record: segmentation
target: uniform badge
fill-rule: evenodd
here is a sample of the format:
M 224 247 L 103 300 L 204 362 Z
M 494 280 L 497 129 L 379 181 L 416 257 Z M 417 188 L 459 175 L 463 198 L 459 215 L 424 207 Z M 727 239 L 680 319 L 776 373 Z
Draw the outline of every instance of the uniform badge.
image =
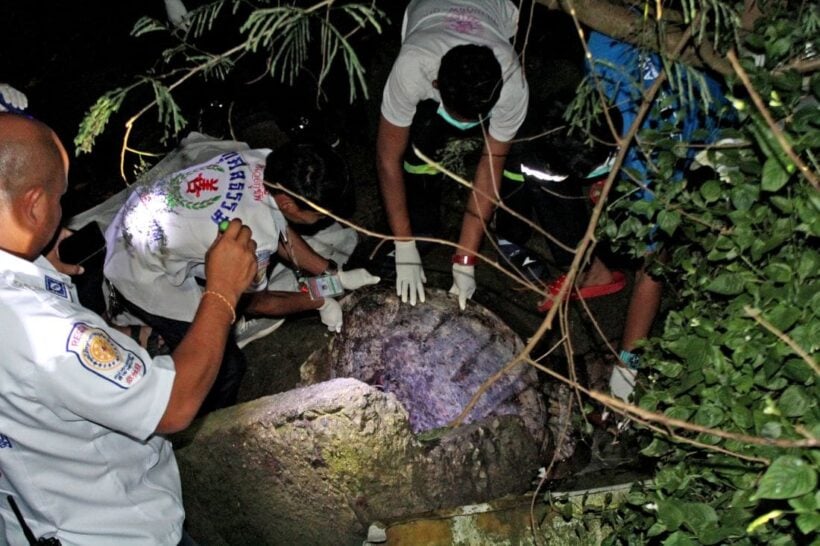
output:
M 124 389 L 129 388 L 138 382 L 145 374 L 147 370 L 146 365 L 138 355 L 126 349 L 115 341 L 111 337 L 105 330 L 83 323 L 76 323 L 69 334 L 67 342 L 67 350 L 74 353 L 86 369 Z
M 47 291 L 59 296 L 65 299 L 69 299 L 68 290 L 66 283 L 46 275 L 45 278 L 45 286 Z

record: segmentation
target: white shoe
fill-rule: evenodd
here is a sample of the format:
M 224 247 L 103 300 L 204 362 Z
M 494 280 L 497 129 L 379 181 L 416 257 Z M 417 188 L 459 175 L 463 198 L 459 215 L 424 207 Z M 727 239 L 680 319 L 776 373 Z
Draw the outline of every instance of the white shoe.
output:
M 251 342 L 266 336 L 280 327 L 284 322 L 285 318 L 261 318 L 247 319 L 241 316 L 234 327 L 234 332 L 237 344 L 240 349 L 243 348 Z

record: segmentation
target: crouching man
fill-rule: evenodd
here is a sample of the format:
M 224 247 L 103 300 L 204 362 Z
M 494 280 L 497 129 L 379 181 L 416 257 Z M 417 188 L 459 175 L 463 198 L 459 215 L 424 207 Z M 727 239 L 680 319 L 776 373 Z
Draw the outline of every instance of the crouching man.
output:
M 332 262 L 319 255 L 291 228 L 265 185 L 268 148 L 225 152 L 202 163 L 135 185 L 106 232 L 106 254 L 104 273 L 115 289 L 115 295 L 130 312 L 159 332 L 172 350 L 187 332 L 199 302 L 206 296 L 218 299 L 206 289 L 207 277 L 204 266 L 210 233 L 237 217 L 252 229 L 256 241 L 257 275 L 235 313 L 277 317 L 317 309 L 322 321 L 331 331 L 340 332 L 342 324 L 341 306 L 327 292 L 305 291 L 286 292 L 266 290 L 268 269 L 274 254 L 288 261 L 304 277 L 321 276 L 326 282 L 310 284 L 331 289 L 351 290 L 380 281 L 363 269 L 338 271 Z M 247 365 L 232 333 L 228 341 L 222 366 L 214 387 L 202 407 L 202 413 L 234 404 Z

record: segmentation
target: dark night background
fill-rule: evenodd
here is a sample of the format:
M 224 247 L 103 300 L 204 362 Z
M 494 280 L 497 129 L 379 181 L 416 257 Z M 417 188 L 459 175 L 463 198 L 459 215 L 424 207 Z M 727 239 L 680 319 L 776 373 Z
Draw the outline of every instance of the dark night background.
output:
M 16 87 L 28 96 L 30 114 L 53 127 L 73 156 L 73 141 L 84 113 L 105 91 L 130 81 L 133 74 L 149 66 L 156 50 L 129 36 L 131 27 L 141 14 L 164 15 L 163 2 L 110 2 L 91 0 L 80 2 L 5 2 L 0 19 L 0 80 Z M 105 133 L 92 154 L 71 159 L 70 186 L 72 191 L 89 194 L 88 200 L 94 201 L 94 195 L 116 181 L 118 153 L 113 130 Z M 95 203 L 84 203 L 79 199 L 67 199 L 65 214 L 69 215 Z

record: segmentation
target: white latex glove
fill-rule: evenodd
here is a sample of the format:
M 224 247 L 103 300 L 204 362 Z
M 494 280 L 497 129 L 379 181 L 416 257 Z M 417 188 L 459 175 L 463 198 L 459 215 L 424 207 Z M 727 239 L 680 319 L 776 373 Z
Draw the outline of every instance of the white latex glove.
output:
M 188 11 L 187 9 L 181 0 L 164 0 L 166 12 L 169 21 L 177 28 L 186 32 L 190 25 L 190 21 L 188 17 Z
M 339 271 L 338 276 L 342 285 L 345 290 L 355 290 L 364 286 L 376 284 L 381 280 L 380 277 L 372 275 L 365 268 L 361 268 L 348 271 Z
M 28 105 L 28 100 L 26 95 L 8 84 L 4 84 L 0 83 L 0 99 L 10 106 L 18 110 L 25 110 Z M 0 103 L 0 112 L 9 111 L 4 105 Z
M 334 298 L 324 298 L 324 303 L 318 310 L 320 315 L 321 321 L 328 327 L 328 331 L 340 333 L 343 323 L 342 309 L 340 305 Z
M 460 310 L 466 310 L 466 301 L 474 295 L 476 289 L 475 272 L 475 266 L 469 265 L 453 264 L 453 284 L 448 293 L 458 296 Z
M 423 269 L 421 259 L 414 241 L 395 241 L 395 248 L 396 278 L 396 285 L 397 295 L 401 297 L 403 303 L 407 303 L 409 295 L 410 304 L 414 306 L 417 300 L 424 304 L 425 300 L 424 285 L 426 279 Z
M 612 370 L 612 374 L 610 378 L 610 391 L 613 396 L 622 400 L 627 403 L 634 390 L 636 381 L 637 371 L 623 366 L 615 365 Z

